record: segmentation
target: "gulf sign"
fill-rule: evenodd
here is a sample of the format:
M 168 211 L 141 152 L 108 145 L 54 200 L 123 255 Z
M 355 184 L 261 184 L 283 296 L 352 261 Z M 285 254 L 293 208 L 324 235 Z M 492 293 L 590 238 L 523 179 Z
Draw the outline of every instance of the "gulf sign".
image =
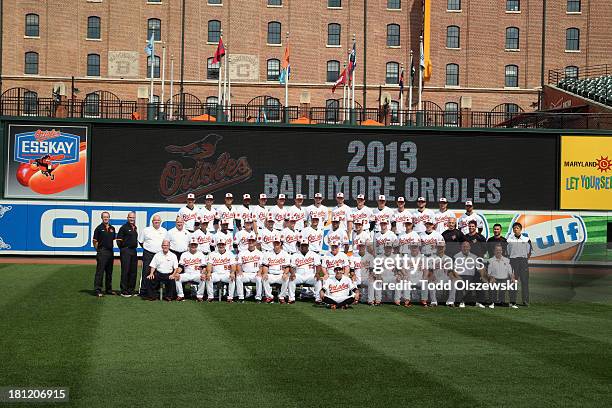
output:
M 581 256 L 584 245 L 587 241 L 587 230 L 581 217 L 576 215 L 566 214 L 521 214 L 514 217 L 509 227 L 508 235 L 512 233 L 511 226 L 514 222 L 518 222 L 523 226 L 523 230 L 531 240 L 533 251 L 531 260 L 554 261 L 561 261 L 565 262 L 578 260 Z
M 62 132 L 54 129 L 48 130 L 39 130 L 15 134 L 14 155 L 14 161 L 22 163 L 31 163 L 46 156 L 49 162 L 60 164 L 67 164 L 79 162 L 79 154 L 80 136 Z

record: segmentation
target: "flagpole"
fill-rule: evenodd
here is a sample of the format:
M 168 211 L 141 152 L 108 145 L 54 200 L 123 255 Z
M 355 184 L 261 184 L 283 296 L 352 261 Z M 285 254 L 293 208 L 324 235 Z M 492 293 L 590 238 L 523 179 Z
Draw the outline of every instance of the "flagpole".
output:
M 154 76 L 155 54 L 155 49 L 154 38 L 152 35 L 153 39 L 151 53 L 151 57 L 150 55 L 151 60 L 150 79 L 150 90 L 149 103 L 151 104 L 153 103 L 154 87 Z
M 218 62 L 219 66 L 218 77 L 218 96 L 217 105 L 220 106 L 222 100 L 221 89 L 222 69 L 222 65 L 221 58 Z M 221 28 L 220 33 L 220 40 L 218 41 L 222 41 L 222 36 L 223 38 L 222 31 L 223 31 Z M 216 59 L 216 54 L 215 57 Z
M 223 97 L 223 107 L 224 115 L 227 109 L 227 77 L 228 75 L 227 58 L 229 48 L 227 44 L 224 43 L 225 52 L 224 55 L 224 70 L 223 91 L 222 90 Z
M 409 117 L 410 122 L 412 118 L 412 114 L 411 112 L 412 108 L 413 92 L 413 50 L 410 50 L 410 71 L 409 78 L 410 76 L 409 93 L 408 109 Z
M 403 83 L 400 87 L 400 99 L 399 116 L 400 126 L 404 125 L 403 124 L 403 114 L 404 100 L 403 87 Z M 403 63 L 401 63 L 400 75 L 403 75 L 404 77 L 401 81 L 405 81 L 404 68 Z
M 231 82 L 230 69 L 229 69 L 231 62 L 231 56 L 228 55 L 227 60 L 228 64 L 226 68 L 227 72 L 228 87 L 227 92 L 227 103 L 228 109 L 227 107 L 228 112 L 228 116 L 227 117 L 228 121 L 231 121 Z
M 166 61 L 166 47 L 167 46 L 163 45 L 162 50 L 162 64 L 161 85 L 161 93 L 160 108 L 161 112 L 164 112 L 164 108 L 165 88 L 165 83 Z
M 169 119 L 173 121 L 173 95 L 174 75 L 174 56 L 175 55 L 171 54 L 170 75 L 170 112 Z
M 354 71 L 355 73 L 355 69 L 353 66 L 351 75 L 352 93 L 351 105 L 352 113 L 355 108 L 355 78 Z M 356 35 L 354 32 L 353 37 L 353 47 L 355 47 L 356 39 Z
M 343 93 L 342 112 L 342 121 L 344 122 L 346 121 L 346 117 L 347 97 L 347 87 L 346 80 L 343 86 Z M 344 70 L 346 70 L 347 64 L 346 59 L 344 62 Z
M 420 54 L 419 71 L 419 84 L 418 105 L 418 110 L 421 111 L 422 109 L 422 98 L 423 76 L 423 68 L 424 68 L 421 62 L 423 61 L 423 37 L 422 34 L 419 38 L 420 42 L 420 50 L 421 56 Z
M 289 77 L 290 73 L 289 71 L 290 67 L 290 63 L 289 61 L 287 68 L 286 66 L 285 81 L 285 109 L 287 113 L 288 103 L 288 91 Z M 289 32 L 286 32 L 286 39 L 287 43 L 286 47 L 289 47 Z

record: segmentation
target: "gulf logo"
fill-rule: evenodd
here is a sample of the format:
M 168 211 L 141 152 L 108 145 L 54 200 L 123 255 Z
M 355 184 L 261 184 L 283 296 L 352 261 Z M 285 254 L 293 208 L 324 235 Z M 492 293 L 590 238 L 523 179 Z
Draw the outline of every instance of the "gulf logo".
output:
M 511 225 L 515 222 L 520 222 L 523 226 L 523 231 L 527 232 L 533 247 L 533 254 L 531 259 L 536 260 L 559 261 L 572 261 L 576 260 L 580 257 L 585 242 L 587 242 L 587 231 L 581 217 L 568 214 L 563 215 L 529 214 L 519 214 L 514 217 L 509 227 L 508 234 L 512 234 Z

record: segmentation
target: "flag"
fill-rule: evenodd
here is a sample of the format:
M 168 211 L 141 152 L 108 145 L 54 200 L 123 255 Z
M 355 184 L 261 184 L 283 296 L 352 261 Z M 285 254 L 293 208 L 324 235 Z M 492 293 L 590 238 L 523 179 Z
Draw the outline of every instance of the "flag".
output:
M 353 42 L 353 46 L 351 51 L 349 55 L 348 72 L 348 80 L 350 83 L 352 76 L 354 69 L 355 71 L 356 65 L 356 44 L 357 43 Z
M 416 72 L 413 61 L 413 57 L 411 54 L 410 63 L 410 84 L 413 85 L 414 85 L 414 80 L 416 76 Z
M 281 66 L 281 72 L 279 78 L 279 80 L 281 84 L 285 84 L 285 82 L 289 80 L 290 76 L 290 49 L 288 44 L 287 46 L 284 53 L 283 60 Z
M 399 83 L 400 93 L 399 92 L 400 98 L 402 94 L 404 89 L 404 71 L 403 66 L 402 68 L 399 79 Z
M 217 49 L 216 50 L 212 62 L 213 64 L 220 63 L 222 58 L 225 54 L 225 50 L 224 45 L 222 41 L 222 38 L 220 37 Z
M 145 52 L 148 57 L 151 57 L 154 51 L 154 36 L 152 32 L 150 39 L 147 42 L 146 46 L 145 47 Z
M 340 74 L 338 79 L 337 80 L 334 84 L 332 88 L 332 93 L 335 93 L 336 88 L 340 85 L 342 85 L 346 83 L 348 74 L 347 73 L 347 68 L 344 68 Z
M 423 46 L 423 41 L 420 41 L 420 69 L 423 70 L 425 69 L 425 62 Z
M 423 60 L 422 59 L 423 79 L 425 81 L 429 81 L 432 73 L 432 66 L 430 54 L 431 34 L 431 0 L 424 0 L 423 5 L 424 9 L 423 36 L 423 48 L 421 53 Z

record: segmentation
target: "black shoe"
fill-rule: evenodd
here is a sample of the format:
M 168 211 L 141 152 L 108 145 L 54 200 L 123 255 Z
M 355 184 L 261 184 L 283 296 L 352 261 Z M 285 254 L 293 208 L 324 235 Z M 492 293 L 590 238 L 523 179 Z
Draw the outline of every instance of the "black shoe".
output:
M 104 297 L 104 294 L 101 292 L 97 292 L 96 291 L 95 296 L 99 298 Z
M 112 290 L 109 290 L 105 291 L 105 294 L 108 295 L 114 295 L 118 294 L 114 291 Z

